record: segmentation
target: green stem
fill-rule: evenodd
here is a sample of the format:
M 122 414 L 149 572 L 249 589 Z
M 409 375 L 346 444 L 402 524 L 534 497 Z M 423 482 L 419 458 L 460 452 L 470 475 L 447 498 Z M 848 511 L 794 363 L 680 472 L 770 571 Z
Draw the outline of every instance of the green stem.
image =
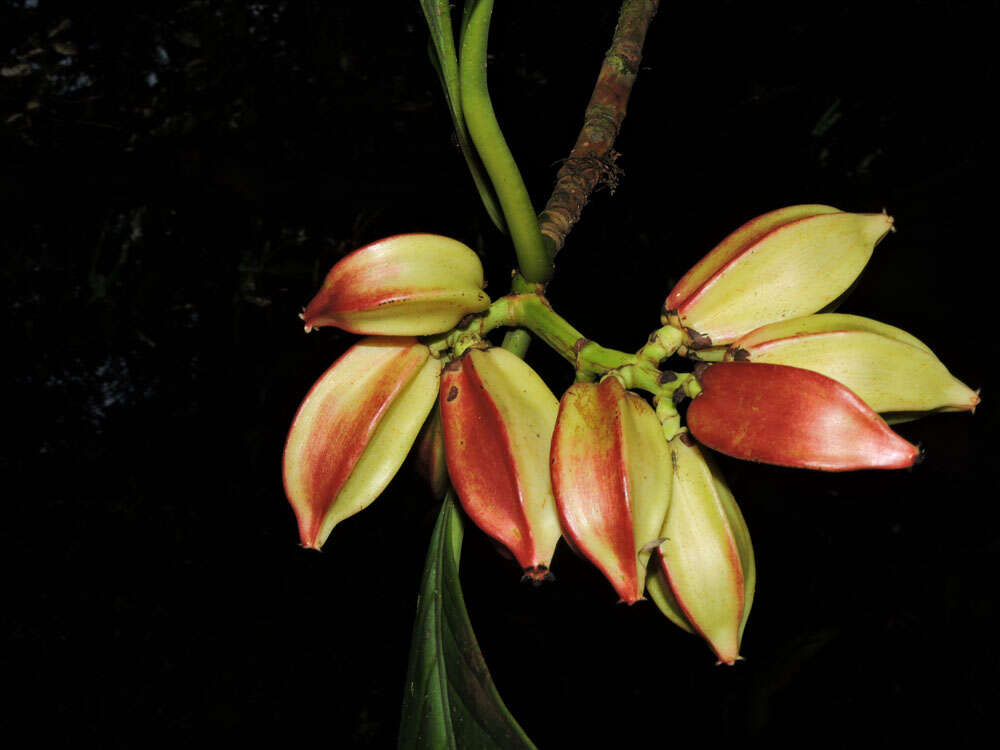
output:
M 430 59 L 439 76 L 455 129 L 455 133 L 464 157 L 487 213 L 500 231 L 506 235 L 507 230 L 501 209 L 489 178 L 471 141 L 462 111 L 457 56 L 453 36 L 449 0 L 420 0 L 431 36 Z
M 530 345 L 531 337 L 529 333 L 525 330 L 516 329 L 507 332 L 502 343 L 502 347 L 510 351 L 520 358 L 524 358 Z
M 679 387 L 687 390 L 695 384 L 690 373 L 661 372 L 649 355 L 650 343 L 635 355 L 605 347 L 587 338 L 556 312 L 542 295 L 533 293 L 510 294 L 495 301 L 488 310 L 435 344 L 440 350 L 451 348 L 456 355 L 460 355 L 471 346 L 478 344 L 491 331 L 504 326 L 520 329 L 506 334 L 504 346 L 521 355 L 522 349 L 512 349 L 511 344 L 526 348 L 530 330 L 575 367 L 578 379 L 593 380 L 614 371 L 628 388 L 643 390 L 668 400 Z M 670 338 L 667 331 L 654 332 L 653 341 L 658 355 Z M 524 286 L 515 280 L 515 287 Z
M 463 113 L 470 135 L 496 191 L 514 245 L 520 271 L 528 281 L 538 283 L 546 282 L 553 273 L 551 258 L 538 226 L 537 217 L 520 173 L 499 127 L 488 92 L 486 73 L 486 51 L 493 0 L 469 0 L 475 3 L 463 21 L 465 25 L 461 40 L 459 67 L 460 90 Z
M 683 356 L 695 361 L 708 362 L 719 362 L 723 361 L 729 347 L 725 345 L 694 350 L 682 345 L 677 352 L 680 356 Z
M 664 326 L 650 334 L 648 341 L 637 353 L 637 357 L 658 366 L 661 361 L 674 354 L 682 342 L 682 333 L 677 329 L 671 326 Z

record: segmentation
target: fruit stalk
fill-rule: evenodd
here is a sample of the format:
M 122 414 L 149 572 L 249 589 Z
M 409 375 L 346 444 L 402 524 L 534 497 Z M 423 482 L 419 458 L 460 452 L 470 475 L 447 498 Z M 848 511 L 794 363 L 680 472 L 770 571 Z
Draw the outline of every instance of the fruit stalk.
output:
M 665 378 L 648 357 L 628 353 L 605 347 L 587 338 L 553 310 L 548 301 L 540 294 L 513 294 L 498 300 L 482 315 L 474 316 L 464 325 L 431 346 L 441 350 L 451 347 L 459 354 L 498 327 L 505 326 L 529 329 L 575 367 L 580 379 L 591 380 L 601 377 L 614 369 L 628 388 L 639 388 L 655 395 L 671 395 L 689 376 L 685 374 L 674 374 Z

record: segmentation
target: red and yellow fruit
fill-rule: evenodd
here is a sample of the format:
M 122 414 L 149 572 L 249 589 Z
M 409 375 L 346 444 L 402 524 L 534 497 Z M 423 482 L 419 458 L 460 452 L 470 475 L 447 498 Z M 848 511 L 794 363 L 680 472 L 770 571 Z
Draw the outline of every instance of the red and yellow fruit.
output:
M 339 522 L 363 509 L 383 491 L 406 457 L 436 398 L 442 362 L 430 356 L 429 348 L 410 337 L 373 337 L 364 339 L 345 353 L 315 384 L 299 408 L 287 438 L 283 462 L 285 492 L 298 518 L 301 542 L 305 547 L 319 549 Z
M 335 326 L 354 333 L 386 335 L 429 335 L 451 330 L 466 314 L 484 311 L 491 303 L 483 289 L 483 268 L 477 255 L 464 244 L 444 236 L 428 234 L 404 234 L 383 239 L 356 250 L 335 264 L 328 274 L 320 291 L 308 305 L 303 315 L 307 330 L 322 326 Z
M 599 384 L 583 382 L 575 384 L 563 395 L 552 443 L 552 481 L 563 531 L 574 547 L 594 563 L 610 581 L 623 601 L 631 604 L 643 597 L 650 542 L 658 538 L 670 500 L 672 486 L 670 450 L 653 409 L 639 396 L 627 391 L 613 375 Z
M 545 579 L 561 532 L 549 472 L 549 451 L 559 403 L 543 381 L 524 361 L 503 348 L 472 349 L 445 367 L 441 378 L 440 400 L 447 466 L 451 481 L 467 514 L 482 530 L 505 546 L 514 556 L 527 576 L 535 580 Z

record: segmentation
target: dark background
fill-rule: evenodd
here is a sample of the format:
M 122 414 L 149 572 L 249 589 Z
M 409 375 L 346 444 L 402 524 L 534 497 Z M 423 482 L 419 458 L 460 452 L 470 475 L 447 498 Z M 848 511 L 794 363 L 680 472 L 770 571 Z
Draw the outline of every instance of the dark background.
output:
M 397 232 L 424 231 L 453 235 L 482 252 L 494 297 L 504 292 L 513 256 L 477 205 L 427 53 L 424 20 L 414 2 L 146 2 L 115 6 L 66 0 L 2 1 L 0 135 L 6 418 L 2 466 L 9 482 L 0 542 L 6 558 L 0 670 L 19 697 L 3 712 L 70 743 L 97 736 L 103 746 L 154 744 L 173 733 L 386 748 L 395 742 L 418 582 L 437 507 L 407 471 L 366 511 L 338 527 L 322 553 L 301 550 L 279 478 L 284 434 L 306 389 L 354 339 L 330 329 L 305 337 L 297 315 L 334 261 L 359 245 Z M 704 743 L 741 738 L 843 745 L 946 732 L 957 742 L 982 731 L 998 701 L 996 412 L 993 402 L 996 218 L 995 162 L 987 154 L 996 133 L 996 2 L 804 3 L 786 7 L 722 1 L 664 6 L 654 21 L 618 148 L 624 176 L 616 192 L 597 195 L 560 256 L 549 298 L 577 328 L 606 345 L 634 351 L 656 325 L 664 295 L 688 266 L 744 220 L 784 204 L 821 202 L 856 211 L 890 210 L 899 231 L 882 242 L 845 310 L 896 324 L 925 340 L 960 379 L 985 391 L 977 415 L 941 415 L 898 428 L 928 454 L 912 472 L 829 475 L 722 462 L 754 537 L 760 586 L 737 667 L 720 668 L 704 644 L 672 627 L 650 603 L 624 608 L 597 571 L 560 546 L 553 567 L 558 583 L 533 590 L 472 526 L 467 530 L 462 573 L 471 618 L 502 696 L 540 747 L 699 738 Z M 617 14 L 616 3 L 498 2 L 491 43 L 490 81 L 501 123 L 539 208 L 574 140 Z M 568 368 L 537 344 L 528 357 L 558 393 L 571 381 Z

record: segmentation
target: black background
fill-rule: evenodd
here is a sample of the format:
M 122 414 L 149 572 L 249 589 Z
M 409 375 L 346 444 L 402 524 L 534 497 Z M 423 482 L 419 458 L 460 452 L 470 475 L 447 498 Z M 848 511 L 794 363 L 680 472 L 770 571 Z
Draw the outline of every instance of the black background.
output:
M 128 5 L 3 1 L 3 66 L 30 65 L 30 74 L 0 78 L 5 374 L 6 510 L 0 541 L 5 556 L 2 672 L 19 696 L 5 713 L 72 743 L 95 735 L 104 746 L 154 744 L 174 734 L 385 748 L 395 742 L 418 582 L 437 507 L 407 471 L 369 509 L 338 527 L 322 553 L 301 550 L 279 478 L 284 434 L 302 395 L 354 337 L 326 329 L 306 337 L 297 316 L 337 257 L 367 242 L 402 231 L 440 232 L 482 252 L 494 298 L 504 292 L 513 256 L 483 214 L 452 137 L 446 107 L 426 55 L 426 29 L 416 2 L 147 2 Z M 856 211 L 890 210 L 899 231 L 882 242 L 844 310 L 896 324 L 926 341 L 958 378 L 985 392 L 977 415 L 944 415 L 898 427 L 928 455 L 912 472 L 826 475 L 722 461 L 754 538 L 760 584 L 738 666 L 716 667 L 706 646 L 670 625 L 650 603 L 625 608 L 596 570 L 561 546 L 553 562 L 557 583 L 533 590 L 472 526 L 467 529 L 462 574 L 470 615 L 500 693 L 538 746 L 750 738 L 843 745 L 947 732 L 957 742 L 977 735 L 998 703 L 996 413 L 992 401 L 997 249 L 994 123 L 996 2 L 841 3 L 782 6 L 722 1 L 663 6 L 653 24 L 618 148 L 624 176 L 616 192 L 596 195 L 560 256 L 549 299 L 579 329 L 607 346 L 634 351 L 654 326 L 665 294 L 688 266 L 744 220 L 785 204 L 821 202 Z M 498 2 L 491 40 L 490 83 L 501 124 L 539 208 L 574 140 L 616 17 L 616 3 Z M 557 357 L 536 344 L 528 357 L 559 394 L 572 375 Z

